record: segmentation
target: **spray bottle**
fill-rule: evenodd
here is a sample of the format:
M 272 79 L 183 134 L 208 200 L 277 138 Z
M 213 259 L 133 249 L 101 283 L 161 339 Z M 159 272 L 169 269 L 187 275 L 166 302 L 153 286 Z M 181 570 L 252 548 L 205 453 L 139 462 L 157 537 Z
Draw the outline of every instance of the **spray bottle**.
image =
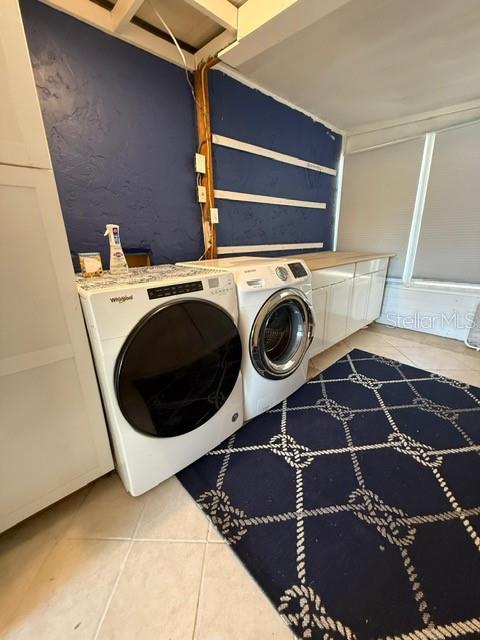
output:
M 115 224 L 107 224 L 104 236 L 109 236 L 110 252 L 110 272 L 115 273 L 128 272 L 128 266 L 121 245 L 119 231 L 119 226 Z

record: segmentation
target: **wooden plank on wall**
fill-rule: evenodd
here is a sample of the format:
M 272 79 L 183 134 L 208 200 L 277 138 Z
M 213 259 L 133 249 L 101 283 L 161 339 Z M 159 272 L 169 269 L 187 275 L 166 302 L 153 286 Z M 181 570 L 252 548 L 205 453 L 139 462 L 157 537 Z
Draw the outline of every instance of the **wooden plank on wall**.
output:
M 320 209 L 326 209 L 326 203 L 324 202 L 307 201 L 270 196 L 258 194 L 253 194 L 216 189 L 214 192 L 215 198 L 228 200 L 248 202 L 263 204 L 270 204 L 297 207 Z
M 220 246 L 217 251 L 219 255 L 232 254 L 255 253 L 259 252 L 280 251 L 300 250 L 323 249 L 323 242 L 313 242 L 311 243 L 298 243 L 276 244 L 243 245 L 229 246 Z
M 337 172 L 335 169 L 305 160 L 299 158 L 245 142 L 213 133 L 212 137 L 213 143 L 225 147 L 238 150 L 268 158 L 280 162 L 335 176 Z

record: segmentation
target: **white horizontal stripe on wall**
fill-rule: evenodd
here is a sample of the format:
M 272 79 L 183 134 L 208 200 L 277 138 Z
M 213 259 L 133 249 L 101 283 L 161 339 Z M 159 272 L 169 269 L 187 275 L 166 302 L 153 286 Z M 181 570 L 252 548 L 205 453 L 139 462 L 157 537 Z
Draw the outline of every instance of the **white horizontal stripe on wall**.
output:
M 219 199 L 266 204 L 271 204 L 287 206 L 298 207 L 321 209 L 326 209 L 326 203 L 324 202 L 306 201 L 270 196 L 223 190 L 214 190 L 214 197 Z
M 212 138 L 213 143 L 222 146 L 269 158 L 282 163 L 293 165 L 334 176 L 338 173 L 335 169 L 311 162 L 272 150 L 248 143 L 213 133 Z
M 234 246 L 219 246 L 217 249 L 218 254 L 233 254 L 252 253 L 268 251 L 279 251 L 313 249 L 323 249 L 323 242 L 313 242 L 311 243 L 301 243 L 279 244 L 246 245 Z

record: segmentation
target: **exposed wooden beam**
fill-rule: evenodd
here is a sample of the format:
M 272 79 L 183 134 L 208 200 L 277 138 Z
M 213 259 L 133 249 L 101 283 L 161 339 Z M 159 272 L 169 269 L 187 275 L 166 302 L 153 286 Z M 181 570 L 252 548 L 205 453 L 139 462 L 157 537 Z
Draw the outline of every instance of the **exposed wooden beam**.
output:
M 121 31 L 130 21 L 142 4 L 143 4 L 144 0 L 117 0 L 117 1 L 111 12 L 111 17 L 112 29 L 114 32 Z
M 234 67 L 238 68 L 253 58 L 326 16 L 351 0 L 295 0 L 249 0 L 238 9 L 237 41 L 218 54 L 222 61 Z
M 184 0 L 190 5 L 226 29 L 232 31 L 236 32 L 237 28 L 237 23 L 238 9 L 227 0 Z
M 214 197 L 212 143 L 208 81 L 208 69 L 218 62 L 218 58 L 213 58 L 197 68 L 194 74 L 195 97 L 197 120 L 198 144 L 199 152 L 205 155 L 206 161 L 206 173 L 200 176 L 200 184 L 206 188 L 206 202 L 201 205 L 205 252 L 205 257 L 209 259 L 217 257 L 216 225 L 212 222 L 210 210 L 215 207 Z
M 158 57 L 183 67 L 183 61 L 175 45 L 130 22 L 119 32 L 113 31 L 111 11 L 94 3 L 83 0 L 40 0 L 44 3 L 107 33 L 144 50 Z M 183 51 L 188 69 L 194 71 L 195 65 L 193 54 L 187 51 Z

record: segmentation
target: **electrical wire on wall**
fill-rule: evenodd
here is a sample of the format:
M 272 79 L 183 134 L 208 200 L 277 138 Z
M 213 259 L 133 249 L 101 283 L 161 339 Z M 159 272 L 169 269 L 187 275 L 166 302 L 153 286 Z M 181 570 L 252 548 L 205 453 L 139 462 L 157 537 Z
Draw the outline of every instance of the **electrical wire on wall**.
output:
M 203 106 L 197 101 L 194 88 L 190 78 L 190 74 L 183 49 L 180 46 L 173 32 L 160 13 L 150 0 L 146 0 L 155 16 L 158 18 L 171 38 L 178 51 L 182 61 L 186 77 L 186 80 L 194 101 L 199 108 L 204 112 Z M 199 141 L 197 150 L 199 151 L 203 141 Z
M 191 93 L 194 100 L 196 103 L 196 100 L 194 88 L 189 76 L 189 71 L 188 67 L 184 53 L 171 29 L 160 13 L 153 4 L 151 0 L 147 0 L 148 4 L 155 15 L 160 21 L 171 38 L 174 44 L 179 52 L 184 68 L 187 82 L 190 88 Z
M 195 89 L 190 78 L 190 73 L 184 53 L 170 27 L 163 17 L 150 0 L 147 0 L 148 4 L 171 38 L 178 51 L 184 67 L 187 82 L 195 104 L 202 115 L 204 131 L 209 131 L 209 124 L 206 110 L 207 98 L 205 90 L 206 80 L 205 74 L 211 65 L 202 65 L 200 69 L 200 82 L 202 94 L 202 100 L 200 104 L 195 94 Z M 202 203 L 199 203 L 201 213 L 204 241 L 204 251 L 202 255 L 199 259 L 203 259 L 208 252 L 212 247 L 212 239 L 214 236 L 214 226 L 206 212 L 214 206 L 209 189 L 207 189 L 207 201 L 203 210 Z M 211 142 L 207 135 L 198 141 L 197 152 L 202 154 L 202 148 L 206 145 L 208 158 L 212 155 Z M 202 178 L 197 174 L 196 184 L 197 192 Z

